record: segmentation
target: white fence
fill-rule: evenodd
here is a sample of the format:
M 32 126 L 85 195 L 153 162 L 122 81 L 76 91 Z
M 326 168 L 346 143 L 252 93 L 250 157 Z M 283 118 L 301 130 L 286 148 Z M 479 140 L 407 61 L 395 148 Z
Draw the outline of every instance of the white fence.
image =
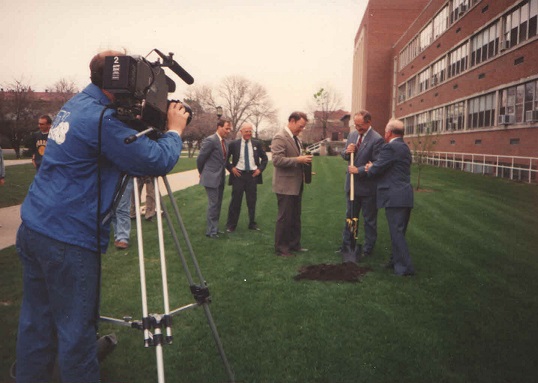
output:
M 506 156 L 500 155 L 451 152 L 430 152 L 422 155 L 426 164 L 442 167 L 447 167 L 469 172 L 476 173 L 531 183 L 536 183 L 538 172 L 538 157 L 532 157 Z M 416 162 L 418 154 L 414 153 L 414 161 Z

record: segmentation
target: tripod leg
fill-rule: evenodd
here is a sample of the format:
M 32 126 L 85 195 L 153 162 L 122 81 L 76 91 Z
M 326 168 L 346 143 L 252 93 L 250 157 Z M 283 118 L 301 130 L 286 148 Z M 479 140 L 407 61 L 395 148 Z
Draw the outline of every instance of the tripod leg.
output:
M 140 210 L 140 198 L 138 184 L 138 178 L 133 179 L 134 198 L 136 213 L 137 238 L 138 244 L 139 267 L 141 288 L 142 310 L 144 326 L 143 330 L 144 332 L 144 346 L 149 348 L 150 340 L 149 321 L 147 303 L 146 278 L 144 260 L 143 237 Z
M 155 196 L 157 221 L 160 256 L 163 296 L 165 317 L 169 317 L 170 312 L 167 273 L 165 250 L 162 220 L 161 209 L 161 198 L 158 180 L 158 177 L 154 177 L 153 181 L 154 183 Z M 167 343 L 172 343 L 172 333 L 170 321 L 166 321 L 166 339 Z
M 202 275 L 185 227 L 181 218 L 177 204 L 175 200 L 169 183 L 166 176 L 162 176 L 163 180 L 174 211 L 175 216 L 180 228 L 192 259 L 193 264 L 202 285 L 207 285 Z M 224 349 L 215 324 L 211 313 L 209 309 L 208 301 L 206 300 L 201 305 L 203 306 L 207 321 L 211 330 L 218 350 L 229 378 L 230 382 L 235 382 L 234 374 L 227 359 Z M 167 211 L 165 209 L 165 215 L 173 237 L 190 285 L 194 285 L 191 276 L 177 237 L 177 234 L 169 216 Z

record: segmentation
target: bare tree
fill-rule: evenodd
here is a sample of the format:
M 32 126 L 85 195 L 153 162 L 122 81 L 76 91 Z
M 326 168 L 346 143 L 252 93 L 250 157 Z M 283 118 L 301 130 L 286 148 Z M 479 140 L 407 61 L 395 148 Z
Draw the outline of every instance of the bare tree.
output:
M 416 165 L 418 172 L 416 191 L 420 190 L 422 171 L 424 167 L 428 162 L 428 158 L 429 158 L 437 141 L 439 135 L 438 131 L 434 132 L 432 128 L 431 123 L 430 123 L 425 127 L 417 129 L 417 134 L 416 138 L 412 141 L 412 145 L 413 149 L 412 151 L 414 162 Z
M 66 102 L 75 94 L 79 92 L 79 90 L 74 81 L 63 78 L 56 82 L 50 87 L 46 88 L 46 92 L 55 92 L 58 96 L 58 101 L 60 101 L 62 105 Z
M 187 146 L 189 159 L 194 156 L 196 149 L 199 149 L 202 141 L 206 137 L 214 133 L 216 130 L 217 117 L 215 113 L 209 113 L 205 111 L 200 102 L 193 98 L 184 100 L 191 108 L 193 113 L 193 117 L 189 125 L 185 129 L 182 135 L 183 140 Z M 197 95 L 193 94 L 191 96 L 195 97 Z
M 321 88 L 318 92 L 313 95 L 317 107 L 314 116 L 314 124 L 319 126 L 321 126 L 321 139 L 327 138 L 327 130 L 330 117 L 332 113 L 342 108 L 341 104 L 342 104 L 340 95 L 334 91 L 330 89 Z
M 255 128 L 255 137 L 258 138 L 259 134 L 259 129 L 263 122 L 266 122 L 273 125 L 278 123 L 277 110 L 273 108 L 272 102 L 268 98 L 258 106 L 254 108 L 251 119 L 250 119 Z
M 223 79 L 219 86 L 214 89 L 207 86 L 196 86 L 191 88 L 188 93 L 189 97 L 199 100 L 206 111 L 215 110 L 217 106 L 222 106 L 226 116 L 232 120 L 232 137 L 235 137 L 238 130 L 243 123 L 257 118 L 258 121 L 271 119 L 274 113 L 276 114 L 266 90 L 262 85 L 255 83 L 240 76 L 230 76 Z M 254 117 L 256 113 L 258 117 Z
M 0 133 L 8 137 L 12 146 L 15 151 L 18 159 L 20 156 L 20 148 L 22 143 L 25 138 L 33 129 L 28 126 L 32 126 L 36 116 L 33 106 L 34 102 L 32 95 L 33 92 L 30 85 L 26 83 L 24 79 L 22 78 L 6 85 L 7 92 L 2 91 L 2 114 L 0 126 Z

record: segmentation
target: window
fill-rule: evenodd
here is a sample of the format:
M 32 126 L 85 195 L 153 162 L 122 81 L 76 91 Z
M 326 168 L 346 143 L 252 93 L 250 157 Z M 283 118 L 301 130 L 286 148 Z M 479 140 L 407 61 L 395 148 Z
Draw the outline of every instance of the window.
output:
M 465 116 L 464 115 L 464 101 L 449 105 L 445 109 L 445 126 L 447 131 L 451 131 L 462 130 L 464 127 Z
M 425 112 L 423 113 L 418 114 L 417 119 L 417 126 L 416 133 L 420 135 L 423 135 L 427 133 L 427 128 L 429 124 L 429 112 Z
M 404 102 L 406 98 L 406 84 L 404 84 L 398 87 L 398 103 Z
M 443 108 L 439 108 L 431 111 L 430 113 L 431 131 L 432 133 L 436 133 L 441 131 L 442 122 L 443 114 L 442 116 L 443 110 Z
M 430 71 L 428 67 L 427 69 L 419 73 L 418 77 L 419 85 L 419 89 L 418 93 L 420 93 L 428 89 L 429 87 L 430 75 Z
M 446 71 L 446 64 L 447 60 L 445 56 L 443 58 L 439 60 L 432 65 L 432 76 L 431 85 L 434 86 L 444 81 L 445 81 Z
M 434 18 L 433 21 L 433 38 L 435 39 L 439 36 L 445 31 L 447 30 L 448 26 L 448 20 L 449 8 L 447 4 Z
M 467 69 L 468 57 L 468 49 L 469 43 L 467 42 L 460 46 L 449 53 L 448 58 L 448 78 L 453 77 L 459 74 Z
M 520 139 L 518 138 L 513 138 L 511 139 L 510 140 L 510 145 L 519 145 L 520 141 Z
M 475 141 L 475 145 L 481 145 L 482 144 L 482 140 L 480 139 L 476 139 Z
M 529 0 L 524 2 L 519 6 L 504 16 L 503 20 L 504 32 L 504 43 L 503 48 L 510 48 L 519 44 L 525 41 L 529 38 L 536 36 L 537 32 L 538 0 Z
M 416 77 L 412 77 L 414 78 L 409 79 L 407 83 L 407 99 L 414 97 L 416 94 Z
M 405 126 L 405 134 L 408 135 L 413 135 L 414 133 L 414 117 L 407 117 L 409 118 L 405 118 L 404 122 Z
M 495 93 L 492 93 L 485 95 L 468 100 L 467 123 L 467 128 L 472 129 L 488 127 L 494 126 L 494 118 L 495 114 L 494 103 Z
M 431 22 L 426 25 L 426 27 L 420 32 L 419 37 L 419 41 L 420 45 L 419 47 L 419 51 L 423 51 L 424 49 L 430 45 L 433 39 L 433 23 Z
M 450 14 L 450 20 L 451 24 L 455 22 L 465 14 L 468 10 L 470 5 L 470 1 L 468 0 L 453 0 L 452 3 L 452 10 Z
M 485 61 L 494 56 L 498 53 L 499 38 L 498 31 L 497 22 L 488 27 L 471 38 L 471 61 L 470 65 L 473 66 Z
M 531 112 L 538 109 L 538 80 L 533 81 L 503 89 L 500 93 L 499 108 L 499 114 L 505 116 L 511 116 L 508 121 L 512 123 L 520 123 L 534 120 L 532 114 L 527 115 L 527 112 Z

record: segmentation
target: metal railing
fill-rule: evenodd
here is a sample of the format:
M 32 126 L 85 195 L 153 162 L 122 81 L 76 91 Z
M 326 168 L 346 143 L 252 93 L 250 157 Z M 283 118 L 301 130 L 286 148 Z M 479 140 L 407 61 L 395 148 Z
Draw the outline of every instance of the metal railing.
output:
M 422 157 L 424 163 L 435 166 L 452 168 L 473 173 L 505 178 L 531 183 L 536 183 L 538 179 L 538 157 L 507 156 L 503 155 L 451 152 L 430 152 L 428 153 L 413 153 L 413 160 L 417 163 L 417 157 Z

